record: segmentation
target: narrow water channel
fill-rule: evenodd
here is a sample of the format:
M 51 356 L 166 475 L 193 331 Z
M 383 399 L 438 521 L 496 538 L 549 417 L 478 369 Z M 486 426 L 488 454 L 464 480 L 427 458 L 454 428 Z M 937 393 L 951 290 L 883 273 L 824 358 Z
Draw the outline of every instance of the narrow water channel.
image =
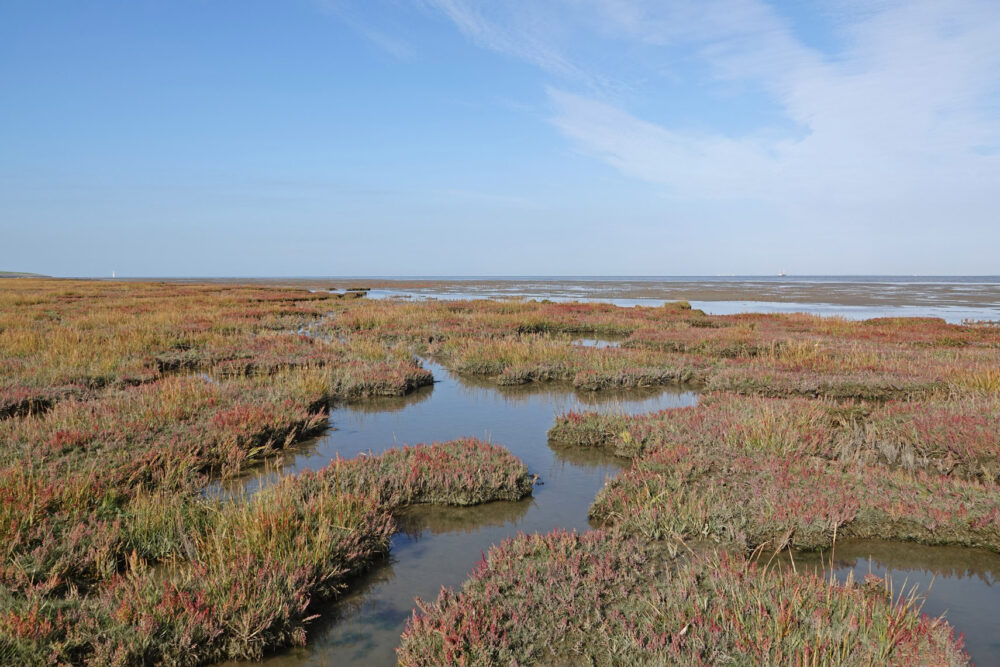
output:
M 696 404 L 697 394 L 677 388 L 646 391 L 575 393 L 570 385 L 551 384 L 501 388 L 489 381 L 457 376 L 440 365 L 424 361 L 437 382 L 402 398 L 383 399 L 342 406 L 331 411 L 329 433 L 288 453 L 279 474 L 321 468 L 334 456 L 351 457 L 369 451 L 376 453 L 399 445 L 445 441 L 464 436 L 480 437 L 507 448 L 541 478 L 532 497 L 519 502 L 498 502 L 470 508 L 419 506 L 400 517 L 401 532 L 393 537 L 390 557 L 352 585 L 347 595 L 329 608 L 310 629 L 308 646 L 266 659 L 271 667 L 297 665 L 395 665 L 395 650 L 417 597 L 433 601 L 442 586 L 459 587 L 489 547 L 519 532 L 547 532 L 555 528 L 583 531 L 590 528 L 586 512 L 607 478 L 619 472 L 623 462 L 600 452 L 549 447 L 546 434 L 558 413 L 571 409 L 639 413 Z M 268 474 L 246 482 L 249 491 L 268 481 Z
M 965 636 L 966 650 L 977 667 L 1000 666 L 1000 554 L 978 549 L 919 545 L 886 541 L 840 541 L 833 552 L 794 555 L 797 571 L 810 569 L 829 577 L 831 573 L 842 583 L 851 575 L 855 581 L 862 581 L 869 573 L 891 580 L 894 594 L 907 594 L 915 587 L 918 594 L 925 597 L 922 611 L 932 617 L 944 616 L 949 623 Z M 788 556 L 783 556 L 782 561 L 788 565 Z
M 555 528 L 583 531 L 590 528 L 586 512 L 607 478 L 620 470 L 624 461 L 595 450 L 550 447 L 546 435 L 557 413 L 572 409 L 639 413 L 696 404 L 697 394 L 679 389 L 577 394 L 570 386 L 557 384 L 499 387 L 490 381 L 453 374 L 440 365 L 424 361 L 436 378 L 435 384 L 404 397 L 378 399 L 340 406 L 330 413 L 331 431 L 288 452 L 278 470 L 249 479 L 243 486 L 250 492 L 276 475 L 321 468 L 337 455 L 348 457 L 407 444 L 438 442 L 465 436 L 483 437 L 512 451 L 542 480 L 532 497 L 519 502 L 498 502 L 470 508 L 419 506 L 399 517 L 400 532 L 393 537 L 390 557 L 354 583 L 344 597 L 327 608 L 309 630 L 309 645 L 270 657 L 264 662 L 272 667 L 315 665 L 395 665 L 395 649 L 417 597 L 433 601 L 442 586 L 459 587 L 488 548 L 519 532 L 547 532 Z M 923 610 L 932 616 L 943 615 L 966 639 L 966 647 L 976 666 L 1000 665 L 1000 555 L 979 550 L 882 542 L 840 542 L 833 557 L 832 572 L 842 582 L 850 572 L 859 581 L 869 572 L 892 579 L 896 591 L 916 585 L 926 599 Z M 830 553 L 795 555 L 796 568 L 831 571 Z

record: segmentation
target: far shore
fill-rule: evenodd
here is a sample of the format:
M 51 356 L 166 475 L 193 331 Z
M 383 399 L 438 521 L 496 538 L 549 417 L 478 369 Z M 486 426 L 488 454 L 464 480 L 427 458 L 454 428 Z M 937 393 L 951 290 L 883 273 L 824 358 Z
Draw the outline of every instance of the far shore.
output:
M 133 277 L 116 279 L 134 282 L 208 282 L 306 288 L 320 290 L 363 289 L 406 293 L 417 297 L 475 298 L 498 298 L 513 297 L 594 300 L 686 300 L 692 302 L 756 302 L 814 304 L 829 304 L 852 307 L 914 307 L 987 309 L 1000 310 L 1000 280 L 994 277 L 984 277 L 982 282 L 965 277 L 951 281 L 945 276 L 937 282 L 909 282 L 904 279 L 874 279 L 869 282 L 846 277 L 842 280 L 832 277 L 818 281 L 791 276 L 781 279 L 736 278 L 728 279 L 713 278 L 684 280 L 636 278 L 481 278 L 401 279 L 336 277 L 292 278 L 271 277 L 185 278 Z M 0 277 L 41 277 L 34 274 L 13 274 L 0 272 Z

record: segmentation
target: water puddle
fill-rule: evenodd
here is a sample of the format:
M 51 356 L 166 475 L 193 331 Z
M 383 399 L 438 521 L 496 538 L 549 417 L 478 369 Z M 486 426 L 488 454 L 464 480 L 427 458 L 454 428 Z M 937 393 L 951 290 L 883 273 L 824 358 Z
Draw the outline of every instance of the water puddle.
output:
M 498 502 L 470 508 L 415 507 L 399 516 L 400 532 L 393 537 L 390 557 L 352 585 L 350 593 L 323 612 L 323 618 L 310 627 L 308 646 L 268 658 L 271 666 L 343 664 L 360 665 L 395 665 L 395 649 L 417 597 L 434 600 L 442 586 L 459 587 L 489 547 L 518 532 L 547 532 L 558 527 L 581 531 L 589 529 L 587 511 L 607 477 L 618 473 L 625 462 L 598 451 L 550 447 L 545 436 L 557 413 L 572 409 L 638 413 L 696 404 L 696 393 L 678 388 L 646 391 L 575 393 L 569 385 L 552 384 L 502 388 L 486 380 L 457 376 L 438 364 L 424 362 L 438 382 L 405 397 L 382 399 L 338 407 L 331 412 L 332 430 L 322 437 L 287 452 L 279 470 L 244 482 L 250 492 L 278 474 L 289 474 L 306 468 L 319 469 L 335 456 L 350 457 L 363 452 L 379 452 L 398 445 L 446 441 L 463 436 L 481 437 L 512 451 L 542 480 L 532 496 L 519 502 Z
M 598 349 L 613 348 L 619 348 L 621 345 L 621 340 L 612 339 L 584 338 L 573 339 L 572 344 L 581 347 L 589 347 Z
M 837 543 L 833 558 L 833 573 L 842 583 L 851 573 L 856 581 L 862 581 L 868 573 L 890 578 L 896 595 L 915 586 L 919 594 L 927 596 L 922 611 L 932 617 L 943 615 L 960 632 L 965 634 L 966 649 L 976 666 L 1000 665 L 1000 635 L 997 618 L 1000 607 L 1000 554 L 981 550 L 956 547 L 935 547 L 895 542 L 873 541 L 842 541 Z M 830 554 L 807 553 L 794 555 L 796 567 L 800 572 L 807 568 L 830 573 Z M 782 562 L 789 562 L 785 555 Z

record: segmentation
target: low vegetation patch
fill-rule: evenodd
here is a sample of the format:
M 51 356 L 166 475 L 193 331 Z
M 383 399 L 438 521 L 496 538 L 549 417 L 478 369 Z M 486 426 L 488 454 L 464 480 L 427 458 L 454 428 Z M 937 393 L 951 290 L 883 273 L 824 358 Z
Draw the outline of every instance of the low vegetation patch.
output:
M 633 417 L 570 413 L 559 418 L 550 432 L 551 440 L 578 446 L 607 447 L 619 455 L 636 459 L 634 465 L 609 483 L 590 510 L 593 518 L 648 537 L 710 538 L 750 550 L 762 545 L 811 549 L 830 547 L 837 535 L 985 547 L 1000 551 L 1000 488 L 996 484 L 1000 414 L 994 401 L 966 402 L 848 404 L 802 399 L 775 399 L 721 394 L 709 396 L 698 406 Z
M 784 456 L 811 456 L 825 459 L 880 465 L 911 471 L 922 470 L 962 479 L 996 482 L 1000 468 L 1000 402 L 992 398 L 981 399 L 875 402 L 838 402 L 829 400 L 781 399 L 717 393 L 703 395 L 698 406 L 633 416 L 572 412 L 559 416 L 549 433 L 550 440 L 574 446 L 606 447 L 618 455 L 631 458 L 672 445 L 682 444 L 701 449 L 727 448 L 732 451 L 769 453 Z
M 666 537 L 707 538 L 735 545 L 745 552 L 764 544 L 770 549 L 817 549 L 830 547 L 838 535 L 845 537 L 897 539 L 930 544 L 949 544 L 1000 549 L 1000 494 L 994 486 L 921 472 L 910 472 L 816 458 L 734 450 L 723 446 L 711 450 L 669 445 L 641 459 L 628 471 L 615 478 L 600 493 L 591 509 L 592 518 L 653 539 Z
M 953 325 L 932 318 L 888 319 L 859 322 L 805 315 L 757 315 L 711 316 L 674 304 L 653 308 L 617 308 L 604 304 L 563 304 L 517 301 L 430 302 L 405 304 L 384 302 L 360 302 L 330 323 L 330 330 L 340 336 L 373 335 L 388 343 L 410 342 L 456 371 L 493 377 L 502 385 L 555 380 L 574 382 L 580 389 L 671 384 L 679 381 L 707 385 L 710 389 L 753 395 L 880 401 L 946 396 L 950 394 L 995 393 L 995 354 L 1000 344 L 1000 329 L 981 324 Z M 626 337 L 621 347 L 573 346 L 571 336 Z
M 334 479 L 340 490 L 347 493 L 366 493 L 374 496 L 384 505 L 391 508 L 423 503 L 432 503 L 462 506 L 497 500 L 517 501 L 532 492 L 534 478 L 528 474 L 527 468 L 503 448 L 470 438 L 432 446 L 420 445 L 393 449 L 377 456 L 359 456 L 352 459 L 337 459 L 326 470 L 326 476 Z
M 0 582 L 0 658 L 6 663 L 197 664 L 228 659 L 259 659 L 266 650 L 305 642 L 305 631 L 317 602 L 340 594 L 348 579 L 388 552 L 389 538 L 396 527 L 391 513 L 409 504 L 427 502 L 465 505 L 496 500 L 517 500 L 531 493 L 532 481 L 523 465 L 504 449 L 469 439 L 389 451 L 381 455 L 336 461 L 324 470 L 287 477 L 251 498 L 224 501 L 195 496 L 183 498 L 160 493 L 137 496 L 119 510 L 117 519 L 99 524 L 94 515 L 77 515 L 76 535 L 62 535 L 61 546 L 76 557 L 89 556 L 92 567 L 76 571 L 74 584 L 69 586 L 67 569 L 51 566 L 45 574 L 38 572 L 37 547 L 29 555 L 23 542 L 7 542 L 9 551 L 28 571 L 7 567 Z M 4 537 L 28 519 L 8 516 Z
M 398 650 L 399 663 L 407 666 L 453 664 L 500 665 L 541 663 L 546 664 L 648 665 L 793 664 L 967 665 L 968 660 L 946 622 L 922 615 L 916 598 L 893 594 L 884 580 L 873 577 L 841 586 L 817 576 L 768 569 L 742 556 L 716 552 L 669 559 L 659 545 L 597 531 L 582 535 L 557 532 L 546 535 L 522 535 L 492 549 L 459 592 L 444 588 L 435 602 L 418 604 Z

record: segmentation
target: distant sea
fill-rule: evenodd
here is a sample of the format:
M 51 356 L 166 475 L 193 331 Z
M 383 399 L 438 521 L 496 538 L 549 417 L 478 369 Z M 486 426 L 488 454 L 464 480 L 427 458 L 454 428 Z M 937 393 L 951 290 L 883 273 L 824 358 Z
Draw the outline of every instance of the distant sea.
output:
M 354 287 L 367 287 L 369 299 L 439 300 L 516 298 L 560 302 L 605 302 L 627 307 L 661 305 L 667 301 L 685 300 L 710 314 L 801 312 L 852 319 L 887 317 L 937 317 L 952 323 L 975 322 L 1000 322 L 1000 275 L 976 276 L 938 275 L 792 275 L 637 276 L 619 275 L 597 276 L 427 276 L 314 276 L 292 277 L 133 278 L 126 280 L 148 280 L 238 282 L 277 285 L 303 285 L 315 290 L 333 290 Z
M 884 284 L 934 283 L 939 284 L 1000 284 L 1000 275 L 987 276 L 921 275 L 771 275 L 657 276 L 635 276 L 631 275 L 583 276 L 566 275 L 561 276 L 525 275 L 499 276 L 426 276 L 330 276 L 321 278 L 329 280 L 354 280 L 416 281 L 474 281 L 535 282 L 649 282 L 653 283 L 664 282 L 686 283 L 691 282 L 723 282 L 744 283 L 748 282 L 801 283 L 836 283 L 840 282 Z
M 330 279 L 344 284 L 352 282 L 371 287 L 369 298 L 424 299 L 450 299 L 518 298 L 557 301 L 607 302 L 622 306 L 656 306 L 668 301 L 683 299 L 710 314 L 730 314 L 742 312 L 784 313 L 799 312 L 856 319 L 905 316 L 942 318 L 953 323 L 968 321 L 1000 321 L 1000 276 L 842 276 L 817 275 L 813 276 L 534 276 L 368 277 Z

